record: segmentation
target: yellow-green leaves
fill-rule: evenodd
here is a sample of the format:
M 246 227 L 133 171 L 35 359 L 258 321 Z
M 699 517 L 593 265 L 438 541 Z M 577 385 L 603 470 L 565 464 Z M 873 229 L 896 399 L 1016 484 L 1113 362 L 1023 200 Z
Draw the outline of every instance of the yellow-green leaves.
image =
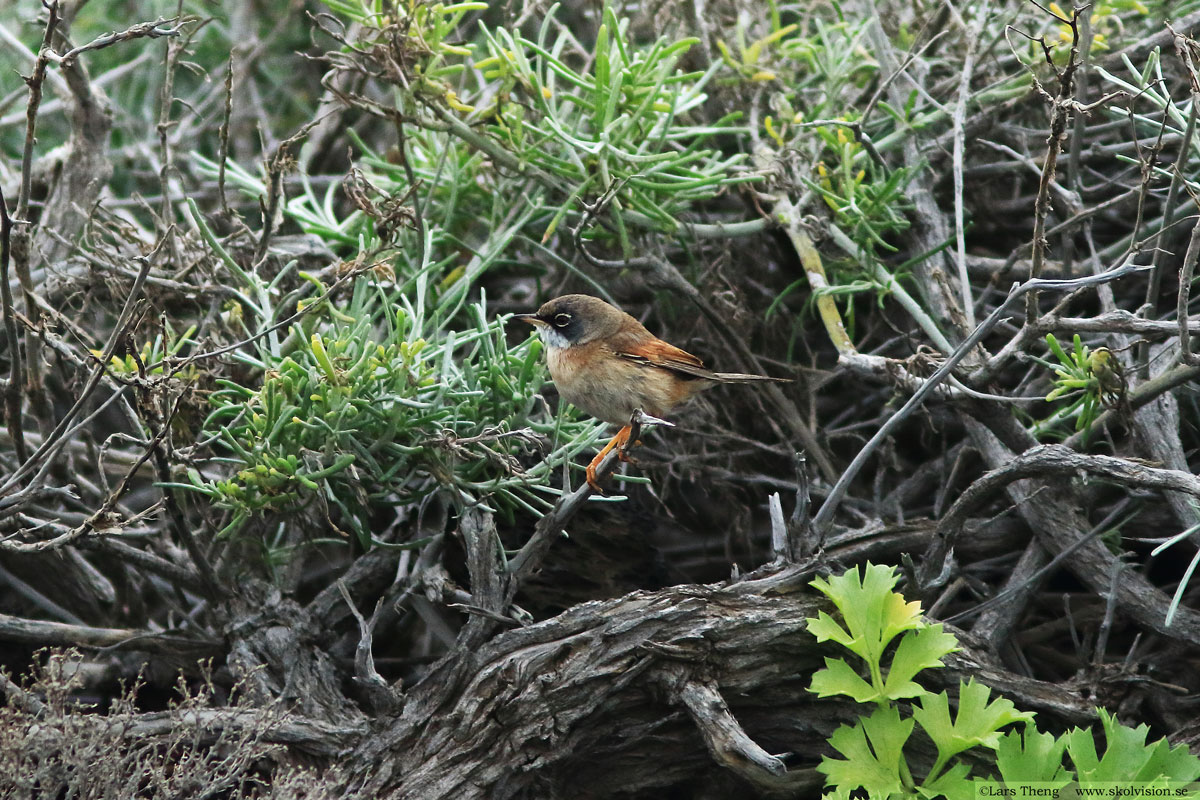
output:
M 885 798 L 902 792 L 904 788 L 901 772 L 904 745 L 913 729 L 913 721 L 901 719 L 898 710 L 893 706 L 885 706 L 876 709 L 869 717 L 862 718 L 855 726 L 840 726 L 830 738 L 828 743 L 846 759 L 823 758 L 817 769 L 826 775 L 827 783 L 836 787 L 835 797 L 848 797 L 852 789 L 865 788 L 872 798 Z
M 337 385 L 341 382 L 337 371 L 334 367 L 325 348 L 320 334 L 313 334 L 310 340 L 311 351 L 317 364 L 326 377 L 332 384 Z
M 166 359 L 174 357 L 186 346 L 195 346 L 195 341 L 191 338 L 196 331 L 196 325 L 191 325 L 180 335 L 175 334 L 168 323 L 164 318 L 163 327 L 166 337 L 165 344 L 161 333 L 151 341 L 145 342 L 138 353 L 127 353 L 123 356 L 112 356 L 108 367 L 113 373 L 125 375 L 136 375 L 144 371 L 149 374 L 161 375 L 164 371 L 164 363 Z M 92 354 L 98 358 L 102 355 L 101 350 L 91 350 Z M 190 378 L 194 370 L 189 370 L 185 376 Z
M 989 702 L 991 689 L 972 680 L 960 685 L 957 713 L 952 719 L 948 695 L 945 691 L 935 695 L 925 694 L 914 708 L 912 716 L 933 741 L 938 750 L 938 757 L 929 774 L 931 778 L 938 779 L 951 758 L 973 747 L 984 747 L 995 750 L 1001 742 L 1001 729 L 1016 722 L 1032 722 L 1035 716 L 1030 712 L 1018 712 L 1011 701 L 1001 697 Z
M 842 621 L 824 613 L 807 621 L 818 641 L 835 643 L 857 656 L 852 664 L 841 658 L 825 658 L 826 667 L 814 675 L 810 690 L 820 696 L 843 695 L 875 707 L 852 724 L 839 727 L 827 741 L 840 757 L 824 757 L 817 769 L 826 776 L 827 798 L 850 798 L 865 790 L 868 797 L 970 800 L 983 796 L 1034 796 L 1021 790 L 1032 785 L 1046 792 L 1074 784 L 1096 790 L 1095 796 L 1118 796 L 1112 789 L 1132 784 L 1172 791 L 1200 777 L 1200 761 L 1182 746 L 1172 749 L 1166 739 L 1147 744 L 1148 727 L 1124 727 L 1101 708 L 1099 712 L 1106 745 L 1101 756 L 1092 730 L 1074 729 L 1059 737 L 1037 731 L 1034 713 L 1017 710 L 1014 703 L 974 680 L 960 681 L 956 698 L 944 691 L 935 695 L 913 680 L 922 669 L 942 666 L 941 658 L 957 648 L 956 638 L 922 619 L 920 606 L 892 591 L 898 580 L 893 568 L 867 564 L 865 568 L 811 583 L 833 602 Z M 926 771 L 914 774 L 904 749 L 917 729 L 934 744 L 938 757 Z
M 822 697 L 844 693 L 859 702 L 878 702 L 918 696 L 924 691 L 910 679 L 923 669 L 942 666 L 941 657 L 957 649 L 954 637 L 942 632 L 942 625 L 929 625 L 920 619 L 920 603 L 905 601 L 901 595 L 892 591 L 898 579 L 893 569 L 867 563 L 861 578 L 857 569 L 827 580 L 817 579 L 811 584 L 830 598 L 841 612 L 842 625 L 824 611 L 809 621 L 809 630 L 820 641 L 834 641 L 855 654 L 864 662 L 870 676 L 870 682 L 865 680 L 843 659 L 826 658 L 826 668 L 814 674 L 810 690 Z M 906 634 L 897 647 L 884 675 L 884 654 L 890 643 L 900 634 Z
M 1099 709 L 1101 725 L 1104 731 L 1105 748 L 1102 756 L 1098 753 L 1095 740 L 1090 730 L 1075 728 L 1065 734 L 1066 750 L 1076 769 L 1076 775 L 1081 786 L 1134 781 L 1147 784 L 1158 783 L 1163 785 L 1165 797 L 1168 783 L 1177 784 L 1195 781 L 1200 774 L 1200 759 L 1190 754 L 1185 744 L 1172 748 L 1169 742 L 1163 738 L 1147 745 L 1149 729 L 1145 724 L 1134 728 L 1119 724 L 1116 718 L 1103 709 Z
M 740 23 L 736 31 L 736 44 L 738 51 L 736 56 L 724 41 L 718 39 L 717 46 L 723 61 L 745 79 L 751 82 L 774 81 L 777 77 L 774 71 L 761 65 L 760 60 L 765 50 L 797 30 L 799 25 L 791 24 L 777 28 L 765 36 L 748 44 L 744 40 L 744 28 Z
M 1115 406 L 1121 403 L 1126 390 L 1124 376 L 1120 360 L 1104 346 L 1093 350 L 1083 344 L 1079 334 L 1073 336 L 1073 347 L 1070 353 L 1066 352 L 1052 334 L 1047 334 L 1046 339 L 1049 350 L 1058 360 L 1057 364 L 1041 359 L 1037 360 L 1055 373 L 1054 387 L 1046 396 L 1047 403 L 1062 399 L 1071 399 L 1070 403 L 1056 410 L 1053 415 L 1039 424 L 1039 433 L 1048 430 L 1061 421 L 1075 417 L 1074 430 L 1087 432 L 1103 406 Z

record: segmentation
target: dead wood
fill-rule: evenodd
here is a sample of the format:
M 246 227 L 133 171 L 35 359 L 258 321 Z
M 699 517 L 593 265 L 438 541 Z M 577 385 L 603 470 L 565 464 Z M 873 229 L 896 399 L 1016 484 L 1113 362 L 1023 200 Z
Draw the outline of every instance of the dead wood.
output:
M 1056 728 L 1095 723 L 1096 703 L 1180 741 L 1193 741 L 1200 617 L 1192 568 L 1200 498 L 1194 273 L 1200 238 L 1187 176 L 1195 172 L 1200 50 L 1195 11 L 1172 23 L 1123 10 L 947 3 L 930 13 L 903 1 L 763 9 L 740 0 L 613 6 L 602 60 L 599 4 L 491 4 L 437 30 L 432 5 L 361 18 L 339 4 L 261 2 L 133 23 L 94 3 L 47 1 L 0 25 L 0 236 L 0 393 L 0 642 L 0 789 L 70 794 L 89 784 L 116 796 L 475 798 L 816 797 L 831 733 L 862 711 L 806 691 L 827 653 L 804 628 L 822 605 L 808 581 L 868 561 L 901 565 L 904 592 L 954 629 L 965 647 L 922 678 L 935 691 L 975 677 Z M 617 497 L 597 498 L 576 473 L 603 432 L 559 403 L 533 346 L 502 326 L 508 315 L 569 290 L 604 295 L 716 367 L 794 378 L 753 392 L 719 386 L 682 409 L 671 430 L 636 430 L 633 465 L 602 464 Z M 665 48 L 676 47 L 661 77 L 643 82 Z

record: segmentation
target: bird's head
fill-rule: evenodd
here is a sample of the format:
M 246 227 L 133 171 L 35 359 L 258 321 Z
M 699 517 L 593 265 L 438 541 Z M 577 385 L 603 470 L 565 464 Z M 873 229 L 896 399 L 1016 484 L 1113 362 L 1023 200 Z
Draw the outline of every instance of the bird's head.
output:
M 535 313 L 514 315 L 513 319 L 535 325 L 548 347 L 565 348 L 583 344 L 613 333 L 620 329 L 627 315 L 599 298 L 578 294 L 571 294 L 558 297 L 546 302 Z

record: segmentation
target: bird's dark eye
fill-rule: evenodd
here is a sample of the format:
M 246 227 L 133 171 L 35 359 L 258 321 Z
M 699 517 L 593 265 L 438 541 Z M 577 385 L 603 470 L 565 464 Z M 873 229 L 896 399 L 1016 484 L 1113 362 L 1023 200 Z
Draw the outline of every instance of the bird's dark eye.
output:
M 565 313 L 561 313 L 554 316 L 553 324 L 555 327 L 564 328 L 569 324 L 572 318 L 571 315 Z

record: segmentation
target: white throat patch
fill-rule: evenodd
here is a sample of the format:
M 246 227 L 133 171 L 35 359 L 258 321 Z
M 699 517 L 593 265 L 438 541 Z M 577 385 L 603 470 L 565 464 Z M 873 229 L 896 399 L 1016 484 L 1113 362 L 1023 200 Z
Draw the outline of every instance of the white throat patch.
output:
M 538 326 L 538 331 L 544 343 L 551 348 L 566 348 L 570 346 L 570 343 L 562 333 L 556 329 L 548 325 Z

